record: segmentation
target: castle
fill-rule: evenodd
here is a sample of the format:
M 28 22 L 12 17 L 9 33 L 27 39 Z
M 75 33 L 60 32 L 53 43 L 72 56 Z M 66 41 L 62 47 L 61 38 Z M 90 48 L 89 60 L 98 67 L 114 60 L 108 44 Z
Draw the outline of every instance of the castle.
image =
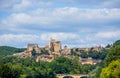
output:
M 39 47 L 38 44 L 28 44 L 27 46 L 27 50 L 26 50 L 23 52 L 14 54 L 14 56 L 17 56 L 21 58 L 31 57 L 36 58 L 34 59 L 38 62 L 40 60 L 41 60 L 45 61 L 50 62 L 55 58 L 61 56 L 67 57 L 70 58 L 74 58 L 74 55 L 71 54 L 71 50 L 76 51 L 77 50 L 79 52 L 86 52 L 90 50 L 98 51 L 101 50 L 101 47 L 97 47 L 87 48 L 72 48 L 70 49 L 65 45 L 63 49 L 62 48 L 61 41 L 56 41 L 56 40 L 51 38 L 51 39 L 47 46 L 46 46 L 42 48 Z M 101 61 L 97 61 L 87 58 L 89 59 L 84 59 L 80 58 L 80 62 L 83 64 L 97 64 L 95 63 L 99 62 Z M 47 52 L 47 54 L 42 54 L 42 50 L 43 51 Z
M 27 50 L 24 51 L 24 52 L 12 54 L 15 56 L 18 56 L 22 58 L 30 57 L 34 56 L 32 54 L 32 52 L 34 49 L 36 53 L 40 53 L 41 51 L 38 45 L 39 44 L 28 44 L 27 46 Z

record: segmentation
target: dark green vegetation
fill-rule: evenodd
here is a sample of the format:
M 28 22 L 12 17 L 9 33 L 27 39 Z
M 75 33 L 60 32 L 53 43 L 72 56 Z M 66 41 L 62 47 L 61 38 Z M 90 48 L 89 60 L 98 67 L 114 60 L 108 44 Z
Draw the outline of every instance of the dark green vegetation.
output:
M 26 58 L 24 59 L 16 57 L 10 56 L 6 56 L 8 57 L 4 57 L 0 59 L 0 78 L 56 78 L 56 74 L 69 74 L 67 73 L 72 74 L 86 74 L 90 71 L 94 69 L 97 66 L 87 65 L 81 65 L 79 62 L 77 57 L 73 59 L 65 58 L 67 57 L 59 57 L 55 59 L 51 62 L 49 62 L 51 63 L 42 61 L 36 62 L 35 62 L 34 58 Z
M 0 60 L 0 78 L 55 78 L 56 76 L 55 72 L 53 71 L 52 70 L 49 66 L 49 63 L 41 61 L 37 62 L 34 62 L 36 61 L 32 58 L 28 58 L 22 59 L 17 57 L 13 57 L 9 56 L 10 57 L 5 57 Z
M 23 48 L 18 48 L 6 46 L 0 46 L 0 57 L 8 55 L 11 55 L 15 53 L 21 52 L 27 49 Z
M 120 78 L 120 40 L 119 40 L 115 42 L 110 49 L 106 57 L 105 58 L 104 62 L 103 62 L 101 66 L 101 64 L 97 67 L 95 67 L 97 68 L 93 70 L 90 74 L 91 77 L 89 78 Z
M 100 78 L 120 78 L 120 40 L 116 41 L 113 45 L 113 48 L 112 46 L 109 52 L 104 61 L 104 69 L 103 67 L 102 71 L 100 75 Z
M 108 52 L 108 50 L 104 48 L 99 51 L 89 50 L 91 51 L 86 52 L 82 51 L 84 52 L 78 52 L 76 48 L 76 51 L 71 50 L 71 54 L 75 56 L 78 56 L 84 58 L 92 57 L 94 59 L 99 59 L 104 60 L 104 59 L 106 56 Z
M 117 61 L 112 61 L 107 67 L 103 68 L 101 74 L 100 78 L 120 78 L 120 60 L 115 60 Z
M 48 50 L 42 49 L 41 48 L 41 52 L 40 55 L 45 54 L 46 55 L 50 55 Z
M 85 58 L 92 57 L 94 59 L 100 59 L 104 60 L 104 58 L 105 58 L 108 51 L 104 49 L 105 50 L 98 51 L 100 52 L 95 51 L 83 52 L 81 52 L 80 57 Z

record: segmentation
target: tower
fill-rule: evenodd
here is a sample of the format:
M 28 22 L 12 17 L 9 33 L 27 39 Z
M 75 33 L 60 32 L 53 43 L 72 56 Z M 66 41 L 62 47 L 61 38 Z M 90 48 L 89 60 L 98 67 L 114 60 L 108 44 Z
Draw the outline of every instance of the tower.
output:
M 49 48 L 50 52 L 60 52 L 61 50 L 61 42 L 59 41 L 55 41 L 55 39 L 51 39 L 49 43 Z

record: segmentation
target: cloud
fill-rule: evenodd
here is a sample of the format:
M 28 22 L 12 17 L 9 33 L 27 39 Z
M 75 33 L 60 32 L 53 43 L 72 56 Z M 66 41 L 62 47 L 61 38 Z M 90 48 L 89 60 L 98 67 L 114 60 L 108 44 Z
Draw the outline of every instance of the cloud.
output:
M 91 26 L 88 26 L 87 25 L 87 24 L 92 25 L 99 25 L 99 26 L 104 24 L 105 25 L 107 26 L 108 24 L 110 27 L 111 23 L 118 22 L 120 20 L 119 15 L 120 17 L 120 9 L 91 9 L 93 10 L 89 9 L 83 9 L 72 7 L 65 7 L 63 8 L 58 8 L 50 10 L 39 9 L 34 11 L 33 13 L 33 11 L 29 13 L 14 13 L 9 16 L 5 19 L 4 18 L 1 22 L 4 26 L 17 27 L 15 26 L 20 27 L 25 27 L 29 28 L 31 25 L 31 28 L 33 24 L 34 27 L 32 28 L 37 28 L 37 29 L 42 27 L 43 28 L 52 28 L 50 27 L 56 28 L 56 27 L 60 28 L 62 26 L 63 28 L 70 25 L 77 25 L 73 27 L 83 26 L 85 25 L 88 27 L 89 27 Z
M 12 5 L 16 4 L 18 1 L 16 0 L 1 0 L 0 3 L 0 11 L 3 11 L 7 9 L 12 8 Z
M 43 34 L 40 36 L 41 40 L 46 40 L 44 41 L 48 40 L 47 41 L 51 39 L 49 38 L 55 38 L 53 39 L 65 41 L 66 40 L 75 39 L 79 37 L 79 35 L 78 34 L 68 33 L 45 33 L 47 34 Z
M 20 47 L 21 45 L 21 47 L 27 45 L 29 43 L 37 43 L 40 38 L 38 37 L 40 36 L 28 34 L 16 34 L 18 35 L 12 34 L 2 34 L 4 35 L 0 35 L 0 45 L 7 45 L 12 46 L 10 45 L 15 45 Z
M 119 3 L 120 5 L 120 0 L 107 0 L 101 3 L 101 5 L 105 6 L 103 7 L 115 8 L 120 8 Z
M 52 1 L 44 0 L 1 0 L 0 3 L 0 11 L 9 11 L 13 12 L 14 10 L 14 12 L 29 11 L 36 9 L 45 8 L 49 8 L 49 7 L 53 8 L 62 7 L 67 7 L 67 6 L 71 7 L 73 4 L 73 6 L 76 5 L 76 7 L 81 7 L 94 8 L 92 7 L 101 8 L 120 8 L 119 3 L 120 5 L 120 0 L 100 0 L 102 1 L 98 0 L 90 0 L 92 1 L 88 0 L 84 0 L 86 1 L 80 0 L 50 0 Z M 60 5 L 61 6 L 56 6 L 56 5 Z
M 68 41 L 73 39 L 77 39 L 79 36 L 80 35 L 69 33 L 47 33 L 49 34 L 45 33 L 43 33 L 38 35 L 34 34 L 6 34 L 0 35 L 0 45 L 7 45 L 11 46 L 22 47 L 28 44 L 29 43 L 36 43 L 40 45 L 40 46 L 44 46 L 47 45 L 51 37 L 52 38 L 53 38 L 57 40 L 63 41 L 63 42 L 68 40 Z
M 27 11 L 34 9 L 46 7 L 52 4 L 52 3 L 48 1 L 38 0 L 1 0 L 0 5 L 0 11 L 9 11 L 14 12 L 12 11 L 16 12 Z
M 116 38 L 120 37 L 120 31 L 112 31 L 110 32 L 98 32 L 96 35 L 96 37 L 101 38 L 107 39 Z
M 63 4 L 61 3 L 71 4 L 79 6 L 90 6 L 88 8 L 96 7 L 99 8 L 120 8 L 119 3 L 120 5 L 120 0 L 58 0 L 54 3 L 59 3 Z
M 39 43 L 43 45 L 47 44 L 47 41 L 52 37 L 58 40 L 62 40 L 64 44 L 68 44 L 72 46 L 88 46 L 92 45 L 101 44 L 101 43 L 105 44 L 119 38 L 120 35 L 118 34 L 120 29 L 120 17 L 119 19 L 120 14 L 120 10 L 118 5 L 120 2 L 119 0 L 90 0 L 92 1 L 86 0 L 87 1 L 79 0 L 50 0 L 52 1 L 44 0 L 1 0 L 0 3 L 0 13 L 1 11 L 0 18 L 0 45 L 6 44 L 13 45 L 13 41 L 15 45 L 19 44 L 20 45 L 25 45 L 33 40 L 33 44 L 35 42 Z
M 49 42 L 50 38 L 56 39 L 58 42 L 58 40 L 62 42 L 62 46 L 66 45 L 71 48 L 76 47 L 89 47 L 96 46 L 100 45 L 105 46 L 105 45 L 113 43 L 114 41 L 119 39 L 120 37 L 119 31 L 111 31 L 107 32 L 103 32 L 91 33 L 84 34 L 86 33 L 64 33 L 66 32 L 62 33 L 64 32 L 50 33 L 42 33 L 38 35 L 34 34 L 6 34 L 0 35 L 0 45 L 4 45 L 11 46 L 21 47 L 25 46 L 29 43 L 36 43 L 40 45 L 40 47 L 43 46 L 47 45 Z

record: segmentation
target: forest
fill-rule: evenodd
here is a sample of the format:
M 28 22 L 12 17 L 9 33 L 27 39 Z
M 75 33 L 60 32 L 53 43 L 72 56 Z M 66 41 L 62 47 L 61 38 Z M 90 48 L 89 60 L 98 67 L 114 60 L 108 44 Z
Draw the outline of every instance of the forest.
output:
M 82 65 L 78 60 L 79 56 L 77 56 L 73 59 L 67 58 L 62 56 L 57 58 L 56 58 L 51 62 L 40 61 L 36 62 L 34 58 L 21 58 L 17 57 L 7 54 L 3 56 L 1 56 L 0 63 L 0 78 L 56 78 L 56 74 L 89 74 L 89 78 L 120 78 L 120 40 L 118 40 L 110 47 L 109 51 L 105 54 L 107 56 L 104 56 L 103 62 L 100 63 L 95 65 L 86 64 Z M 16 50 L 20 51 L 25 49 L 14 49 L 13 47 L 13 50 L 9 50 L 9 51 L 13 51 L 13 54 Z M 1 48 L 0 50 L 1 50 L 0 52 L 2 52 Z

